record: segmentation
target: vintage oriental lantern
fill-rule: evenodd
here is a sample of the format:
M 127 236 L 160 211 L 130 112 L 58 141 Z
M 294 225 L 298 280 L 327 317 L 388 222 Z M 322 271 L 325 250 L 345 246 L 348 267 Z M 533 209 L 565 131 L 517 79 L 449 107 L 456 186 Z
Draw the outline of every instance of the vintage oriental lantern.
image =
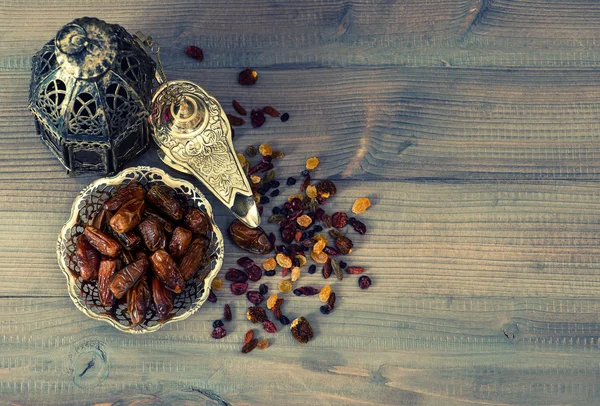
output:
M 95 18 L 84 17 L 75 20 L 58 31 L 56 38 L 47 43 L 32 59 L 32 76 L 29 94 L 29 107 L 35 116 L 36 129 L 41 138 L 69 172 L 83 172 L 114 173 L 126 162 L 146 149 L 151 138 L 147 121 L 151 102 L 153 81 L 155 74 L 155 63 L 124 28 Z

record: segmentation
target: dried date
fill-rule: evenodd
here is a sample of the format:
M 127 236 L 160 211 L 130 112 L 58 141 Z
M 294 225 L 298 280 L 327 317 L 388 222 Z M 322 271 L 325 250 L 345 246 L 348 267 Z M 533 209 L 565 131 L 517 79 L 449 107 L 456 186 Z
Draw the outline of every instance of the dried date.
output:
M 146 246 L 150 251 L 156 251 L 160 249 L 164 249 L 166 245 L 166 236 L 163 228 L 161 224 L 157 219 L 153 218 L 148 218 L 140 223 L 138 227 L 143 239 Z
M 145 214 L 146 218 L 154 218 L 160 222 L 166 234 L 170 235 L 174 232 L 174 228 L 173 224 L 169 221 L 160 216 L 159 214 L 150 209 L 151 208 L 146 207 L 146 209 Z
M 197 237 L 192 242 L 186 253 L 179 263 L 179 270 L 184 280 L 187 281 L 194 277 L 206 255 L 209 241 L 203 237 Z M 201 276 L 204 278 L 205 274 Z
M 146 271 L 148 267 L 148 260 L 145 256 L 141 258 L 118 271 L 111 280 L 110 289 L 117 300 L 118 299 L 122 298 L 129 289 L 131 289 L 138 280 Z
M 101 301 L 102 305 L 107 307 L 112 306 L 114 300 L 114 296 L 110 288 L 110 282 L 113 276 L 118 270 L 119 261 L 115 259 L 105 259 L 100 261 L 100 265 L 98 273 L 98 283 L 97 283 L 100 301 Z
M 98 251 L 102 254 L 111 257 L 116 257 L 121 249 L 121 245 L 114 239 L 105 233 L 91 226 L 87 226 L 84 231 L 85 236 L 91 245 Z
M 173 258 L 178 258 L 182 256 L 187 250 L 192 240 L 192 232 L 182 227 L 177 227 L 174 231 L 169 244 L 169 252 Z
M 255 254 L 267 254 L 273 250 L 273 245 L 264 230 L 259 227 L 253 229 L 236 220 L 237 221 L 232 222 L 228 230 L 228 234 L 230 238 L 238 247 Z
M 146 198 L 150 204 L 157 208 L 166 215 L 170 218 L 177 221 L 182 219 L 184 214 L 184 210 L 176 199 L 172 196 L 164 191 L 161 187 L 157 186 L 153 186 L 146 194 Z
M 111 218 L 109 223 L 111 227 L 115 232 L 122 233 L 128 232 L 134 228 L 140 223 L 145 207 L 145 203 L 143 199 L 132 199 L 121 206 L 119 210 Z
M 88 281 L 97 278 L 100 264 L 100 254 L 90 243 L 85 235 L 80 235 L 77 242 L 76 253 L 76 262 L 79 268 L 80 274 L 83 280 Z
M 127 307 L 131 320 L 134 325 L 138 325 L 142 323 L 145 317 L 151 301 L 151 294 L 147 279 L 147 278 L 144 274 L 134 286 L 134 287 L 127 292 Z
M 208 218 L 205 213 L 195 208 L 191 208 L 185 216 L 184 223 L 187 229 L 191 230 L 194 234 L 201 235 L 206 235 L 211 227 L 210 222 Z
M 157 278 L 153 278 L 151 286 L 152 286 L 152 295 L 153 299 L 156 309 L 157 314 L 160 318 L 164 318 L 170 314 L 172 310 L 174 305 L 174 301 L 173 292 L 167 289 Z
M 164 285 L 168 289 L 176 293 L 181 293 L 184 287 L 184 281 L 173 258 L 165 251 L 162 249 L 158 249 L 150 258 L 151 264 L 155 275 Z
M 132 182 L 126 186 L 118 190 L 108 199 L 103 203 L 103 208 L 107 210 L 114 211 L 118 210 L 123 204 L 131 200 L 136 199 L 144 199 L 144 192 L 142 187 L 140 184 Z

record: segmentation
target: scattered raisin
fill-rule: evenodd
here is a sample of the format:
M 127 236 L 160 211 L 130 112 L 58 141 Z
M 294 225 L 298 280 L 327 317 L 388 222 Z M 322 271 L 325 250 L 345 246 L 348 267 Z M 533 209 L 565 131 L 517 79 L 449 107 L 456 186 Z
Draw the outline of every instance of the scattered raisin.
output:
M 321 306 L 320 307 L 320 312 L 325 315 L 329 314 L 330 312 L 330 310 L 328 306 L 327 305 L 323 305 Z
M 321 301 L 325 303 L 328 300 L 331 293 L 331 288 L 329 285 L 325 285 L 319 292 L 319 297 Z
M 296 266 L 291 269 L 291 278 L 292 282 L 295 282 L 300 276 L 300 267 Z
M 227 333 L 226 329 L 222 327 L 216 327 L 211 334 L 212 337 L 216 339 L 220 339 L 224 337 Z
M 249 301 L 256 306 L 258 306 L 264 299 L 263 295 L 258 291 L 249 291 L 245 294 L 248 300 Z
M 237 100 L 233 100 L 232 105 L 238 114 L 245 116 L 247 115 L 247 111 L 246 110 Z
M 249 330 L 245 335 L 243 340 L 244 344 L 248 344 L 254 337 L 254 330 Z
M 239 283 L 233 283 L 229 286 L 231 290 L 234 295 L 241 295 L 245 293 L 248 287 L 248 283 L 237 282 Z
M 292 260 L 286 255 L 282 253 L 278 253 L 280 254 L 277 254 L 276 259 L 277 263 L 283 268 L 290 268 L 292 265 Z
M 278 285 L 279 290 L 284 293 L 290 292 L 292 289 L 292 283 L 288 280 L 282 280 Z
M 246 155 L 247 153 L 248 157 L 255 157 L 257 154 L 258 153 L 256 147 L 251 145 L 252 146 L 248 146 L 246 150 Z
M 211 288 L 215 290 L 220 290 L 223 286 L 223 281 L 218 277 L 217 277 L 212 281 L 211 286 Z
M 330 256 L 339 256 L 340 254 L 340 252 L 336 249 L 332 247 L 328 246 L 326 246 L 323 250 L 322 252 Z
M 371 280 L 368 276 L 364 275 L 362 275 L 358 280 L 358 284 L 361 290 L 362 289 L 368 289 L 371 285 L 372 284 Z
M 304 192 L 310 184 L 311 179 L 310 175 L 307 174 L 304 179 L 301 185 L 301 189 L 300 187 L 301 192 Z
M 263 323 L 263 328 L 266 332 L 271 333 L 276 333 L 277 331 L 277 329 L 274 323 L 268 320 L 265 320 Z
M 332 268 L 334 273 L 335 273 L 339 280 L 342 280 L 343 278 L 343 272 L 339 265 L 339 263 L 334 259 L 330 259 L 331 265 Z
M 261 144 L 259 147 L 259 153 L 264 156 L 271 155 L 272 155 L 272 147 L 268 144 Z
M 290 320 L 284 315 L 282 315 L 279 319 L 279 320 L 282 325 L 286 325 L 290 324 Z
M 248 320 L 249 320 L 253 323 L 261 323 L 265 320 L 267 319 L 266 313 L 264 309 L 263 308 L 258 306 L 256 306 L 248 308 L 247 315 Z
M 227 273 L 226 272 L 225 279 L 231 282 L 246 282 L 248 279 L 248 275 L 244 272 L 240 270 L 231 267 Z
M 317 263 L 322 264 L 326 263 L 329 257 L 328 256 L 326 253 L 322 252 L 318 254 L 317 255 L 314 251 L 312 252 L 311 253 L 311 258 Z
M 328 198 L 335 195 L 336 193 L 336 187 L 334 183 L 330 180 L 322 180 L 317 186 L 317 192 L 320 197 L 324 198 Z
M 339 262 L 340 268 L 345 269 L 347 265 L 348 264 L 344 261 L 341 261 Z
M 263 350 L 269 347 L 269 341 L 265 339 L 263 339 L 258 342 L 257 347 L 258 349 Z
M 225 304 L 224 307 L 224 319 L 227 321 L 231 321 L 232 319 L 232 313 L 229 304 Z
M 222 321 L 223 320 L 215 320 L 212 325 L 214 327 L 212 328 L 222 327 L 224 325 Z
M 239 84 L 244 85 L 253 85 L 257 82 L 258 78 L 258 74 L 255 70 L 247 68 L 239 73 L 238 78 L 238 80 Z
M 281 115 L 281 121 L 284 122 L 288 121 L 290 117 L 288 113 L 286 112 Z
M 268 286 L 265 284 L 261 284 L 259 287 L 259 291 L 262 295 L 266 295 L 264 294 L 268 293 Z
M 260 127 L 265 123 L 266 119 L 263 111 L 259 109 L 253 109 L 251 112 L 251 121 L 253 128 L 258 128 Z
M 333 310 L 334 308 L 335 303 L 336 299 L 336 295 L 335 292 L 331 292 L 327 301 L 327 305 L 329 308 L 329 310 Z
M 304 286 L 294 290 L 293 293 L 297 296 L 311 296 L 315 295 L 319 293 L 319 290 L 311 286 Z
M 275 270 L 271 270 L 269 271 L 265 271 L 264 274 L 265 276 L 269 276 L 270 277 L 275 275 L 276 273 L 276 271 Z
M 360 274 L 364 272 L 366 270 L 362 267 L 351 266 L 346 269 L 346 272 L 349 274 Z
M 251 267 L 255 264 L 253 260 L 248 257 L 242 257 L 237 260 L 237 264 L 241 266 L 245 269 L 247 269 Z
M 309 268 L 308 271 L 309 274 L 313 274 L 316 273 L 316 265 L 312 264 Z
M 339 230 L 334 228 L 334 229 L 329 230 L 329 234 L 332 238 L 336 239 L 339 237 L 344 235 L 343 231 Z
M 312 329 L 307 319 L 301 316 L 294 320 L 291 324 L 290 328 L 293 335 L 295 339 L 299 342 L 303 344 L 307 343 L 311 339 L 312 339 L 314 334 Z
M 227 117 L 231 126 L 241 126 L 245 124 L 245 120 L 242 118 L 229 114 L 227 114 Z
M 278 300 L 278 294 L 274 293 L 276 294 L 271 295 L 267 300 L 267 308 L 269 309 L 273 309 L 275 306 Z
M 185 53 L 189 56 L 201 62 L 204 60 L 204 57 L 202 49 L 196 46 L 191 45 L 186 48 Z
M 274 190 L 270 193 L 271 198 L 272 197 L 277 197 L 279 195 L 280 191 L 278 189 L 276 189 Z
M 265 270 L 268 271 L 274 270 L 277 264 L 275 258 L 270 258 L 266 260 L 265 260 L 262 265 Z
M 258 344 L 258 340 L 256 339 L 252 339 L 252 340 L 243 346 L 241 351 L 243 352 L 241 353 L 248 353 L 255 349 L 256 348 Z
M 366 225 L 358 220 L 354 220 L 351 225 L 355 231 L 362 235 L 366 234 L 367 228 L 366 230 Z
M 367 198 L 358 198 L 354 203 L 352 207 L 352 212 L 356 214 L 360 214 L 364 212 L 370 207 L 371 203 L 369 199 Z
M 353 242 L 348 238 L 344 236 L 339 236 L 335 241 L 336 247 L 339 249 L 340 253 L 346 255 L 351 253 L 352 251 L 353 246 Z
M 217 297 L 212 290 L 211 290 L 207 299 L 209 302 L 216 303 L 217 301 Z
M 305 214 L 296 219 L 296 221 L 301 227 L 305 228 L 309 227 L 312 223 L 312 218 L 309 216 Z
M 265 113 L 273 117 L 279 117 L 280 115 L 280 113 L 274 108 L 270 106 L 265 106 L 263 109 L 264 113 Z
M 346 213 L 342 212 L 335 212 L 332 216 L 332 226 L 336 228 L 342 228 L 346 226 L 347 225 L 348 217 Z
M 317 197 L 317 191 L 315 186 L 313 185 L 308 185 L 306 189 L 306 194 L 309 198 L 313 199 Z M 312 203 L 312 200 L 311 201 Z
M 331 275 L 332 273 L 332 269 L 331 264 L 329 259 L 324 265 L 322 271 L 322 272 L 324 279 L 328 279 Z
M 294 185 L 296 183 L 296 179 L 292 177 L 289 177 L 286 182 L 287 185 L 290 186 Z

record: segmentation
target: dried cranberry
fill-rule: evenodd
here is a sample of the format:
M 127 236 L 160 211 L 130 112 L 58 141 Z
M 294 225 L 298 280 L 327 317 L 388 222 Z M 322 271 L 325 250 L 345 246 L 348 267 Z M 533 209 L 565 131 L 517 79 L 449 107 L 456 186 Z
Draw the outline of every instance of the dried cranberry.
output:
M 315 212 L 315 216 L 317 220 L 322 221 L 323 221 L 323 217 L 325 213 L 325 211 L 321 208 L 317 208 Z
M 251 112 L 250 117 L 251 115 L 251 121 L 253 128 L 258 128 L 262 126 L 265 123 L 266 119 L 263 110 L 259 109 L 253 109 Z
M 288 113 L 287 112 L 282 115 L 281 116 L 281 121 L 284 122 L 288 121 L 290 117 Z
M 248 276 L 251 281 L 257 281 L 261 279 L 262 275 L 262 270 L 259 266 L 255 265 L 254 265 L 248 269 L 246 269 Z
M 212 337 L 216 339 L 220 339 L 224 337 L 227 333 L 227 331 L 222 327 L 216 327 L 211 334 Z
M 238 82 L 242 85 L 254 85 L 257 81 L 258 77 L 258 73 L 254 70 L 250 69 L 247 68 L 239 73 L 238 78 Z
M 329 255 L 330 256 L 338 256 L 341 254 L 336 249 L 332 247 L 326 246 L 327 247 L 323 248 L 323 252 Z
M 237 260 L 237 264 L 241 266 L 246 269 L 251 267 L 255 264 L 253 260 L 248 257 L 242 257 Z
M 220 320 L 215 320 L 212 325 L 214 329 L 215 328 L 222 327 L 224 325 L 222 321 Z
M 224 319 L 227 321 L 231 321 L 232 319 L 232 313 L 229 304 L 225 304 L 224 307 Z
M 362 275 L 358 280 L 358 284 L 361 290 L 362 289 L 368 289 L 371 285 L 372 284 L 371 280 L 368 276 L 364 275 Z
M 245 293 L 248 287 L 248 285 L 247 283 L 243 283 L 240 282 L 236 283 L 232 283 L 230 286 L 230 288 L 233 294 L 237 295 L 241 295 Z
M 239 117 L 229 114 L 227 114 L 227 117 L 229 122 L 231 126 L 242 126 L 244 123 L 245 125 L 245 120 Z
M 273 310 L 274 317 L 279 320 L 282 316 L 282 312 L 281 312 L 280 308 L 275 308 L 271 309 Z
M 265 320 L 263 323 L 263 328 L 266 332 L 271 333 L 276 333 L 277 331 L 277 329 L 274 323 L 268 320 Z
M 366 234 L 367 228 L 366 230 L 366 225 L 358 220 L 355 220 L 352 225 L 353 229 L 357 232 L 362 235 Z
M 311 296 L 315 295 L 319 293 L 319 290 L 311 286 L 303 286 L 294 290 L 293 293 L 297 296 Z
M 317 265 L 313 264 L 309 266 L 308 272 L 309 274 L 313 274 L 316 273 L 316 266 Z
M 268 293 L 268 286 L 265 284 L 261 284 L 259 287 L 259 291 L 262 295 L 266 295 L 264 294 Z
M 207 299 L 209 302 L 216 303 L 217 301 L 217 297 L 212 290 L 211 290 Z
M 257 172 L 263 172 L 269 170 L 273 168 L 273 164 L 269 162 L 261 161 L 260 163 L 253 167 L 249 169 L 248 174 L 251 175 Z
M 353 242 L 348 238 L 344 236 L 339 236 L 335 241 L 336 246 L 343 255 L 349 254 L 352 250 L 353 246 Z
M 247 115 L 247 111 L 245 109 L 237 100 L 233 100 L 232 104 L 237 113 L 242 115 L 245 116 Z
M 292 223 L 285 227 L 281 230 L 281 236 L 282 240 L 286 243 L 290 243 L 294 240 L 295 236 L 295 231 Z
M 191 45 L 187 47 L 185 51 L 187 55 L 201 62 L 204 60 L 204 57 L 202 49 L 196 46 Z
M 297 211 L 301 210 L 302 201 L 298 198 L 294 198 L 291 203 L 290 206 L 290 207 L 293 211 Z
M 248 275 L 244 272 L 240 270 L 231 267 L 227 273 L 226 272 L 225 279 L 232 282 L 246 282 L 248 279 Z
M 302 239 L 302 235 L 303 235 L 302 231 L 299 231 L 299 230 L 295 232 L 294 240 L 297 242 L 298 242 Z
M 332 226 L 336 228 L 342 228 L 346 226 L 348 221 L 348 217 L 346 213 L 342 212 L 335 212 L 332 216 Z
M 248 300 L 249 301 L 256 306 L 258 306 L 264 299 L 263 295 L 258 291 L 249 291 L 245 294 Z
M 302 241 L 302 245 L 309 248 L 315 245 L 316 243 L 316 241 L 311 238 L 312 239 L 307 239 Z

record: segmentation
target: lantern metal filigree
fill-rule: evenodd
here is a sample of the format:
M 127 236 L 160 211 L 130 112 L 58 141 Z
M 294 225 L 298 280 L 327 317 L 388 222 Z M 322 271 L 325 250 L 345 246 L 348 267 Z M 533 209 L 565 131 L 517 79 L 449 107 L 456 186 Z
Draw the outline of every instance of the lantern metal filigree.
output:
M 70 173 L 91 172 L 110 174 L 119 170 L 124 163 L 147 149 L 151 136 L 147 121 L 149 114 L 155 70 L 155 63 L 123 27 L 94 18 L 84 17 L 73 21 L 59 30 L 55 38 L 47 43 L 32 59 L 32 75 L 29 93 L 29 107 L 35 117 L 36 129 L 41 138 Z

